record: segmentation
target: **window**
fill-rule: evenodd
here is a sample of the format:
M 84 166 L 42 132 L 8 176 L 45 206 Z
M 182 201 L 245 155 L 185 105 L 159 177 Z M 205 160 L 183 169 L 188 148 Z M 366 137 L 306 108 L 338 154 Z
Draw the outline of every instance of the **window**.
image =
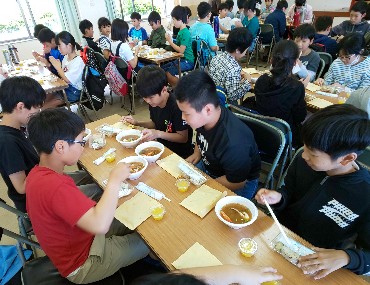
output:
M 115 0 L 116 15 L 120 18 L 124 18 L 124 19 L 129 22 L 131 13 L 135 11 L 141 14 L 142 20 L 148 17 L 151 11 L 156 10 L 162 17 L 168 15 L 171 11 L 173 7 L 173 1 L 161 0 Z
M 8 0 L 6 4 L 6 9 L 4 6 L 0 11 L 0 43 L 33 38 L 34 26 L 37 24 L 43 24 L 55 32 L 60 32 L 62 28 L 54 1 L 24 0 Z M 13 11 L 10 14 L 9 11 Z

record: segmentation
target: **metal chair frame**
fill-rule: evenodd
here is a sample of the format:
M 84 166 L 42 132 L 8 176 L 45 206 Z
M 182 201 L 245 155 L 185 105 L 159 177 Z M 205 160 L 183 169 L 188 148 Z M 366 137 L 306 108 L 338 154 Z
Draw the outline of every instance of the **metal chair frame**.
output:
M 316 79 L 320 78 L 322 74 L 326 64 L 325 65 L 325 61 L 321 58 L 320 57 L 320 62 L 317 73 L 316 72 L 316 76 L 315 80 Z
M 270 24 L 261 24 L 260 27 L 260 33 L 258 42 L 259 46 L 259 49 L 269 47 L 269 51 L 268 56 L 267 63 L 266 67 L 269 63 L 272 55 L 272 49 L 276 42 L 274 31 L 274 27 Z M 267 44 L 262 42 L 263 40 L 263 34 L 268 34 L 268 33 L 272 34 L 272 37 L 271 42 Z
M 106 67 L 108 63 L 107 61 L 101 53 L 97 52 L 95 52 L 95 55 L 98 61 L 100 66 L 103 69 L 101 70 L 105 70 Z M 105 101 L 111 105 L 113 104 L 113 94 L 111 90 L 110 92 L 110 98 L 109 102 L 108 100 Z

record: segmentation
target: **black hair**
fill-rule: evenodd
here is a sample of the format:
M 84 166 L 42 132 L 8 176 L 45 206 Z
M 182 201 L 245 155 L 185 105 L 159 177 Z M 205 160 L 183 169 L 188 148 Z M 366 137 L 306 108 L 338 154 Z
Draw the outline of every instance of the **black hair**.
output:
M 368 4 L 364 1 L 358 1 L 356 2 L 355 2 L 353 6 L 350 9 L 350 11 L 359 12 L 362 14 L 366 13 L 368 9 Z
M 56 35 L 56 36 L 55 40 L 57 45 L 59 45 L 60 41 L 64 43 L 66 45 L 71 44 L 72 46 L 72 50 L 76 50 L 74 49 L 80 50 L 82 49 L 80 45 L 77 43 L 76 42 L 74 37 L 70 33 L 66 31 L 63 31 Z
M 304 6 L 306 4 L 306 0 L 295 0 L 295 5 L 298 6 Z
M 43 106 L 46 97 L 46 93 L 40 84 L 36 80 L 26 76 L 17 76 L 15 77 L 8 77 L 1 83 L 0 88 L 0 104 L 4 113 L 12 113 L 14 109 L 19 102 L 22 102 L 29 111 L 32 107 L 38 108 Z
M 192 275 L 181 273 L 159 273 L 157 274 L 151 274 L 143 276 L 138 278 L 133 281 L 132 285 L 187 285 L 204 285 L 208 284 Z
M 231 30 L 227 39 L 226 47 L 226 51 L 230 53 L 234 52 L 238 49 L 240 53 L 242 53 L 248 48 L 249 48 L 253 40 L 253 37 L 250 31 L 245 27 L 239 27 L 232 30 Z
M 242 9 L 244 6 L 244 4 L 245 0 L 237 0 L 237 5 L 238 9 Z
M 166 74 L 163 69 L 156 65 L 149 65 L 140 69 L 137 76 L 136 85 L 137 90 L 139 95 L 143 98 L 149 97 L 158 94 L 160 95 L 162 90 L 168 83 Z
M 273 47 L 271 62 L 272 66 L 271 73 L 272 75 L 271 80 L 273 81 L 273 85 L 278 86 L 282 85 L 291 74 L 296 61 L 299 57 L 300 52 L 298 46 L 294 41 L 288 40 L 281 40 Z
M 98 19 L 98 29 L 100 30 L 102 27 L 107 26 L 111 26 L 111 23 L 109 19 L 105 17 L 102 17 Z
M 174 7 L 171 13 L 171 17 L 175 18 L 177 20 L 181 20 L 185 25 L 187 22 L 187 12 L 185 8 L 179 5 L 178 5 Z
M 340 104 L 327 107 L 315 113 L 303 124 L 301 133 L 303 142 L 307 147 L 321 151 L 326 153 L 334 160 L 341 156 L 354 152 L 359 155 L 366 147 L 370 145 L 370 121 L 366 112 L 348 104 Z
M 212 8 L 210 4 L 206 2 L 200 2 L 197 8 L 197 13 L 200 19 L 203 19 L 211 12 Z
M 41 24 L 37 24 L 37 26 L 36 24 L 34 28 L 34 32 L 33 34 L 35 38 L 37 38 L 39 33 L 42 29 L 47 28 L 45 25 Z
M 298 37 L 302 39 L 307 39 L 311 40 L 314 38 L 315 34 L 315 28 L 310 24 L 306 23 L 301 25 L 300 25 L 295 29 L 294 34 L 294 39 Z
M 282 0 L 278 1 L 276 5 L 276 9 L 282 10 L 283 8 L 287 9 L 288 7 L 288 2 L 285 0 Z
M 52 152 L 54 144 L 59 140 L 74 140 L 85 129 L 85 125 L 82 119 L 76 114 L 64 108 L 55 108 L 53 109 L 47 109 L 31 117 L 28 126 L 29 139 L 39 153 L 44 153 L 49 154 Z
M 113 20 L 111 28 L 111 39 L 114 41 L 121 41 L 125 42 L 127 40 L 128 36 L 128 32 L 129 28 L 128 24 L 124 20 L 117 18 Z
M 232 0 L 226 0 L 225 2 L 228 6 L 228 10 L 232 9 L 234 6 L 234 1 Z
M 140 13 L 136 12 L 133 12 L 130 17 L 130 19 L 136 19 L 140 21 L 141 20 L 141 16 Z
M 229 10 L 228 5 L 226 2 L 221 3 L 218 7 L 218 11 L 223 10 L 224 9 Z
M 89 28 L 93 27 L 93 25 L 89 20 L 85 19 L 81 21 L 80 20 L 79 27 L 79 28 L 81 32 L 84 36 L 85 32 L 86 29 L 91 29 Z
M 332 26 L 333 22 L 333 18 L 329 16 L 319 16 L 315 21 L 315 26 L 316 32 L 325 31 L 327 28 Z
M 202 109 L 208 104 L 212 104 L 216 107 L 220 106 L 220 102 L 216 90 L 216 86 L 212 79 L 206 72 L 200 70 L 196 70 L 185 76 L 181 77 L 174 91 L 176 98 L 180 103 L 184 102 L 188 102 L 197 112 L 201 112 Z
M 55 39 L 56 36 L 54 32 L 48 28 L 44 28 L 40 30 L 37 36 L 38 39 L 40 43 L 44 43 L 46 42 L 51 43 L 52 39 Z
M 158 20 L 160 24 L 161 22 L 161 18 L 160 14 L 156 11 L 152 11 L 149 15 L 148 18 L 148 22 L 150 23 L 152 22 L 157 23 Z
M 184 7 L 186 11 L 187 16 L 189 19 L 192 15 L 191 9 L 187 6 L 184 6 Z
M 354 55 L 364 54 L 365 48 L 365 41 L 364 36 L 359 33 L 350 33 L 348 34 L 342 38 L 338 44 L 338 51 L 340 51 L 345 55 L 356 54 Z
M 260 0 L 246 0 L 243 7 L 244 9 L 244 13 L 247 13 L 248 9 L 256 13 L 255 14 L 258 18 L 260 15 L 260 8 L 256 8 L 261 6 L 262 1 Z

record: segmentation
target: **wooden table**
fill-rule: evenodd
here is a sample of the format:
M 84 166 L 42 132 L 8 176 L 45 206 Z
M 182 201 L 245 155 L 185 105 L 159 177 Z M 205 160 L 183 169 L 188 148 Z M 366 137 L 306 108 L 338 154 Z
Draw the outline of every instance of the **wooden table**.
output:
M 184 55 L 180 53 L 176 52 L 172 52 L 172 55 L 161 58 L 156 58 L 145 56 L 138 56 L 139 61 L 150 63 L 153 63 L 159 66 L 163 63 L 166 63 L 174 60 L 178 60 L 178 73 L 180 78 L 181 76 L 181 70 L 180 61 L 181 59 Z
M 165 266 L 171 271 L 175 268 L 170 264 L 174 261 L 196 242 L 201 244 L 220 260 L 224 264 L 240 264 L 260 266 L 274 266 L 284 277 L 282 284 L 323 284 L 327 285 L 334 284 L 358 284 L 368 284 L 358 276 L 347 270 L 342 269 L 321 280 L 316 281 L 302 273 L 302 271 L 287 261 L 280 255 L 269 248 L 269 242 L 280 233 L 272 219 L 260 211 L 257 220 L 252 225 L 240 230 L 234 230 L 219 221 L 213 209 L 203 220 L 178 204 L 196 189 L 193 184 L 186 193 L 180 193 L 175 186 L 175 178 L 166 172 L 155 163 L 149 165 L 145 172 L 138 180 L 129 182 L 134 185 L 141 181 L 163 192 L 172 201 L 169 202 L 163 199 L 160 201 L 166 209 L 166 213 L 162 221 L 155 221 L 150 217 L 136 229 L 151 249 L 160 259 Z M 94 165 L 92 161 L 99 157 L 111 147 L 117 148 L 116 161 L 130 155 L 134 155 L 134 149 L 123 148 L 114 138 L 107 138 L 107 146 L 100 150 L 86 148 L 80 159 L 80 163 L 92 176 L 100 186 L 103 180 L 107 178 L 115 163 L 104 162 L 99 166 Z M 253 238 L 258 244 L 258 250 L 254 257 L 248 258 L 243 257 L 238 251 L 238 241 L 244 237 Z M 91 123 L 86 126 L 92 130 L 104 123 L 113 124 L 120 120 L 120 115 L 114 115 Z M 213 179 L 209 179 L 206 184 L 220 191 L 228 191 L 228 195 L 233 193 Z M 303 240 L 288 230 L 290 236 L 307 245 Z M 136 194 L 136 190 L 130 196 L 119 200 L 119 205 Z M 172 153 L 167 148 L 161 157 L 162 159 Z

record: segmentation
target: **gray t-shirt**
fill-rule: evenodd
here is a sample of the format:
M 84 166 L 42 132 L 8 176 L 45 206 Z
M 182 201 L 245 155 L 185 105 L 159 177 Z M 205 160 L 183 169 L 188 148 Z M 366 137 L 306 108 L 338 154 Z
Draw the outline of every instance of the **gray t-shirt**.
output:
M 310 81 L 312 82 L 315 80 L 320 61 L 320 59 L 319 55 L 315 51 L 311 50 L 312 51 L 308 54 L 299 58 L 301 61 L 303 66 L 297 75 L 301 78 L 306 78 L 308 74 L 309 75 L 311 76 Z

